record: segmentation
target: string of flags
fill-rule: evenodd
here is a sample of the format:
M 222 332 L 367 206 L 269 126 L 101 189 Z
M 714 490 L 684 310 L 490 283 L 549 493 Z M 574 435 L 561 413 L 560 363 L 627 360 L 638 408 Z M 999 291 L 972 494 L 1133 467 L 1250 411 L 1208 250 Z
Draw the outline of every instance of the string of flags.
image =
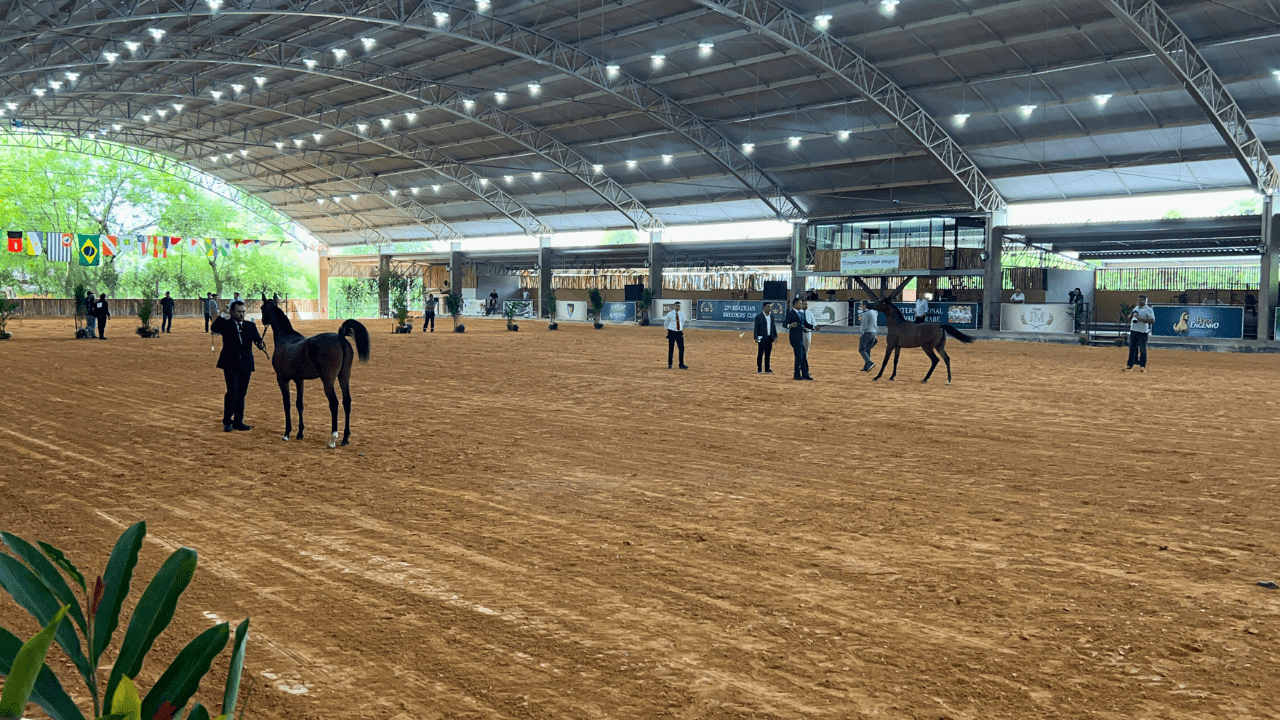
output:
M 100 267 L 103 258 L 131 254 L 147 258 L 167 258 L 170 252 L 186 251 L 214 259 L 235 249 L 255 249 L 270 242 L 251 239 L 186 238 L 171 236 L 147 235 L 120 236 L 101 234 L 78 234 L 72 233 L 7 231 L 7 248 L 8 252 L 36 256 L 44 256 L 51 262 L 75 262 L 84 267 Z

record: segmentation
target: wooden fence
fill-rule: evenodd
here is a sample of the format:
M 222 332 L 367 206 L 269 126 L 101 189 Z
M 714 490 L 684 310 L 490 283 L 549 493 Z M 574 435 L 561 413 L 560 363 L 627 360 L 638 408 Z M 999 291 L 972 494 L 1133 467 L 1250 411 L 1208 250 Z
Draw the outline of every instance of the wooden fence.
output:
M 19 304 L 18 314 L 24 317 L 70 317 L 74 315 L 75 303 L 72 299 L 31 298 L 16 300 Z M 108 298 L 112 317 L 136 316 L 142 300 L 135 298 Z M 203 317 L 202 301 L 197 299 L 175 299 L 174 317 Z M 285 308 L 287 312 L 317 313 L 319 308 L 317 299 L 289 299 Z M 261 301 L 256 299 L 245 299 L 246 313 L 255 314 L 260 311 Z M 157 320 L 162 316 L 158 298 L 152 316 Z M 219 304 L 224 310 L 230 300 L 221 298 Z

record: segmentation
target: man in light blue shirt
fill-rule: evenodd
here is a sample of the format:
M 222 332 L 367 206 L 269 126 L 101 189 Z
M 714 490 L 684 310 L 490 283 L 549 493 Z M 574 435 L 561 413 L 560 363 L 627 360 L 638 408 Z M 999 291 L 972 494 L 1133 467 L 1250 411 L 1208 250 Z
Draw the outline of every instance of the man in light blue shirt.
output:
M 1137 304 L 1130 317 L 1130 348 L 1127 367 L 1123 370 L 1132 371 L 1136 363 L 1139 372 L 1146 372 L 1147 356 L 1147 345 L 1152 326 L 1155 320 L 1154 310 L 1147 303 L 1147 296 L 1139 294 Z

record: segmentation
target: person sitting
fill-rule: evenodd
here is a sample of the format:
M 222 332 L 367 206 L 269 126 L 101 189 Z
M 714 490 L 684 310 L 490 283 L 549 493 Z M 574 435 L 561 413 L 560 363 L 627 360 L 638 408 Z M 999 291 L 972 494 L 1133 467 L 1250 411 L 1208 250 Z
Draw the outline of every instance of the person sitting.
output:
M 805 300 L 810 301 L 819 301 L 819 296 L 817 291 L 813 289 L 810 289 L 807 294 Z
M 1017 303 L 1026 303 L 1026 297 L 1020 288 L 1015 287 L 1012 294 L 1010 298 L 1010 302 Z

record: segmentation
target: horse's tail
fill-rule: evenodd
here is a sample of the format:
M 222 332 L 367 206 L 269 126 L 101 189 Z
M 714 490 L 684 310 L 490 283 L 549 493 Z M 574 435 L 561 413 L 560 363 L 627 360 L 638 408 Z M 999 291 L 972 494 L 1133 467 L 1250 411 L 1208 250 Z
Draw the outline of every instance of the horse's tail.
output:
M 942 324 L 941 328 L 944 332 L 953 337 L 966 344 L 975 342 L 975 338 L 966 334 L 949 324 Z
M 359 322 L 353 319 L 347 319 L 341 326 L 338 332 L 340 337 L 354 337 L 356 348 L 360 361 L 367 363 L 369 358 L 370 346 L 369 334 L 366 328 Z

